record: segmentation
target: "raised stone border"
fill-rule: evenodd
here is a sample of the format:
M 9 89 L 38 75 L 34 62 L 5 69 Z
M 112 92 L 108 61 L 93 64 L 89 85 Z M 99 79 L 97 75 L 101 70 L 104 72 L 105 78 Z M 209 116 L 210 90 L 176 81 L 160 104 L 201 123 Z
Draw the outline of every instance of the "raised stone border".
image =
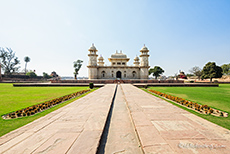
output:
M 148 91 L 157 95 L 163 98 L 174 102 L 175 103 L 179 104 L 179 105 L 195 111 L 202 114 L 210 114 L 215 116 L 224 117 L 228 117 L 228 113 L 214 109 L 210 107 L 207 105 L 201 105 L 197 103 L 190 101 L 186 100 L 182 98 L 169 95 L 155 90 L 148 89 Z
M 51 80 L 52 83 L 88 83 L 92 82 L 97 84 L 104 84 L 121 83 L 128 83 L 132 84 L 137 83 L 184 83 L 184 80 L 161 80 L 145 79 L 83 79 L 81 80 Z
M 53 107 L 57 105 L 73 98 L 77 97 L 90 91 L 90 89 L 86 90 L 84 90 L 74 93 L 57 98 L 51 100 L 46 102 L 35 105 L 19 110 L 12 112 L 2 116 L 3 119 L 12 119 L 21 117 L 30 116 L 36 114 Z

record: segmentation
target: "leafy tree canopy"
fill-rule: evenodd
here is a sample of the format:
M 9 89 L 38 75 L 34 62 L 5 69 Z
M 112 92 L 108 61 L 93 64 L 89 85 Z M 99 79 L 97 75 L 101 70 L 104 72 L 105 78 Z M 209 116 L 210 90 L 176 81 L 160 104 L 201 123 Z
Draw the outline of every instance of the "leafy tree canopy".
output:
M 199 66 L 195 66 L 189 70 L 189 72 L 196 76 L 200 79 L 201 75 L 202 75 L 202 71 L 201 68 L 197 67 Z
M 222 73 L 222 68 L 218 66 L 217 66 L 215 62 L 208 62 L 203 68 L 202 73 L 201 79 L 202 77 L 202 79 L 206 79 L 210 78 L 210 81 L 212 81 L 212 78 L 221 78 L 223 74 Z
M 23 58 L 25 59 L 24 60 L 26 63 L 30 62 L 30 58 L 27 56 Z
M 230 75 L 230 64 L 225 64 L 221 66 L 222 70 L 223 70 L 223 74 L 228 75 Z
M 77 79 L 77 76 L 80 69 L 82 65 L 83 61 L 81 60 L 76 60 L 78 61 L 74 61 L 74 65 L 73 65 L 75 72 L 74 70 L 75 79 Z
M 49 76 L 54 77 L 59 77 L 59 75 L 54 71 L 50 73 L 52 74 Z
M 15 72 L 17 72 L 20 67 L 17 67 L 18 64 L 20 64 L 20 62 L 18 58 L 18 57 L 15 56 L 15 54 L 11 48 L 0 48 L 0 56 L 2 63 L 1 61 L 1 66 L 4 72 L 4 74 L 9 75 Z
M 27 72 L 26 75 L 27 75 L 31 78 L 36 78 L 37 76 L 37 74 L 35 72 L 31 71 L 29 72 Z
M 155 78 L 156 80 L 158 76 L 159 77 L 163 72 L 164 74 L 164 71 L 161 67 L 157 66 L 153 67 L 155 68 L 150 68 L 149 71 L 149 75 L 153 74 L 151 75 L 155 76 Z
M 47 79 L 51 78 L 51 76 L 44 72 L 43 73 L 43 78 Z

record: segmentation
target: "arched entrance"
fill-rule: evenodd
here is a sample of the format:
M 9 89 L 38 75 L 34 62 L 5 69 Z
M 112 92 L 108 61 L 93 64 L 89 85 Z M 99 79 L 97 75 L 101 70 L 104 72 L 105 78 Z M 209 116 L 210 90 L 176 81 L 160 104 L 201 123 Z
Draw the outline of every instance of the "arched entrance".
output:
M 121 73 L 122 72 L 118 71 L 116 73 L 116 78 L 121 78 Z

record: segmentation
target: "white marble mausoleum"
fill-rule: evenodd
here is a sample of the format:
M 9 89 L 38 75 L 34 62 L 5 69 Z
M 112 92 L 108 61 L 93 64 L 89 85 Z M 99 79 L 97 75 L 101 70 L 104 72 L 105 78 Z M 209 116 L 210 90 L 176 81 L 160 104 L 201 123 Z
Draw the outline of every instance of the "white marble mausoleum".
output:
M 112 53 L 111 57 L 107 59 L 111 62 L 111 66 L 105 66 L 104 63 L 104 59 L 101 55 L 97 60 L 98 55 L 97 54 L 97 50 L 93 43 L 92 46 L 88 49 L 89 53 L 88 55 L 89 59 L 88 68 L 88 73 L 89 79 L 118 79 L 116 78 L 123 79 L 148 79 L 148 75 L 149 63 L 148 56 L 149 58 L 149 52 L 148 48 L 144 45 L 144 46 L 140 51 L 141 53 L 139 57 L 137 55 L 134 59 L 133 65 L 132 66 L 128 66 L 127 64 L 130 59 L 121 51 L 113 54 Z

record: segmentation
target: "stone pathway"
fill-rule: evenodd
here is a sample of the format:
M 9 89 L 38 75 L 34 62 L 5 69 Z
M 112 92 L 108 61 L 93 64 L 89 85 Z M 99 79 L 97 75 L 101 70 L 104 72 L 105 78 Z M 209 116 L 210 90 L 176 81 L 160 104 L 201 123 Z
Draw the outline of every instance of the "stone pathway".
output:
M 142 153 L 140 144 L 139 143 L 137 136 L 136 136 L 134 127 L 131 121 L 131 118 L 128 111 L 125 100 L 124 95 L 121 89 L 121 87 L 119 84 L 114 102 L 113 110 L 108 134 L 107 141 L 105 145 L 105 153 L 110 154 L 120 153 L 131 154 L 140 154 Z
M 84 97 L 79 99 L 74 102 L 47 115 L 41 118 L 34 121 L 29 124 L 9 133 L 5 135 L 0 138 L 0 153 L 19 154 L 40 153 L 48 153 L 61 154 L 66 153 L 77 154 L 96 153 L 100 138 L 103 131 L 104 126 L 114 93 L 116 85 L 107 85 L 91 93 Z
M 163 100 L 145 92 L 129 84 L 122 84 L 117 87 L 116 97 L 114 94 L 116 88 L 116 84 L 108 84 L 84 97 L 77 100 L 72 103 L 26 125 L 1 137 L 0 138 L 0 153 L 18 154 L 37 153 L 73 154 L 102 153 L 164 153 L 210 153 L 208 154 L 216 153 L 220 154 L 225 153 L 230 153 L 230 131 L 196 116 L 173 105 Z
M 187 154 L 191 153 L 226 154 L 230 154 L 230 131 L 192 114 L 169 103 L 146 92 L 131 85 L 123 84 L 122 87 L 132 118 L 143 148 L 145 153 L 183 153 Z

